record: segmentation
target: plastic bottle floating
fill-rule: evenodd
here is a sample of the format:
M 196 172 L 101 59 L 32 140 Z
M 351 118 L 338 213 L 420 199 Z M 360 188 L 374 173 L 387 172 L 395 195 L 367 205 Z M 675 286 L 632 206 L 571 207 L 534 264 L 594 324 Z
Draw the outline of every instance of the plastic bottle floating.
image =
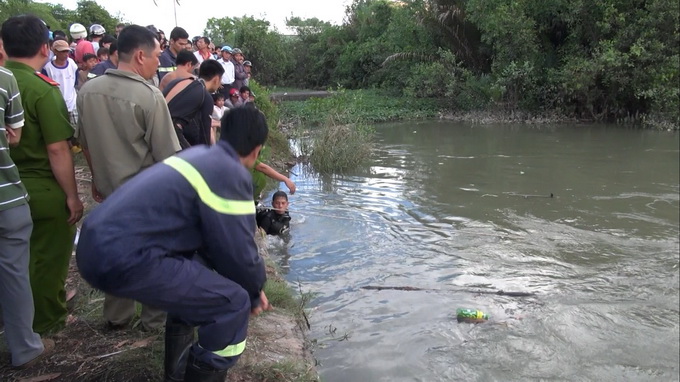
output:
M 489 315 L 481 311 L 482 310 L 472 309 L 458 308 L 456 312 L 457 321 L 460 323 L 480 323 L 488 321 Z

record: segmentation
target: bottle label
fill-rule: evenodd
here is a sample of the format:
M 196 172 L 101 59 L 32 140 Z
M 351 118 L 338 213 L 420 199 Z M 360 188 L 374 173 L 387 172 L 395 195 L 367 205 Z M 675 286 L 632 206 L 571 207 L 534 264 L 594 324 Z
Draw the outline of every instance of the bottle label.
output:
M 488 315 L 486 315 L 483 311 L 474 309 L 457 309 L 457 317 L 462 318 L 466 318 L 480 320 L 486 320 L 488 319 Z

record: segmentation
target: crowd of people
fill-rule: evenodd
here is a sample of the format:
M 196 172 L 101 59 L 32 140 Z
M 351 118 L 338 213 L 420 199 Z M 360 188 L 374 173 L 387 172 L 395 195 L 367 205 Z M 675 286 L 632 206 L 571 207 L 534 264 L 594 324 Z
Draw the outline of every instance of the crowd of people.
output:
M 2 26 L 0 44 L 0 188 L 0 297 L 12 365 L 26 368 L 54 350 L 56 344 L 50 337 L 64 328 L 68 314 L 65 286 L 77 223 L 83 217 L 83 205 L 78 195 L 72 152 L 81 150 L 92 173 L 92 198 L 100 203 L 83 222 L 76 257 L 81 276 L 93 286 L 105 292 L 103 317 L 110 330 L 127 330 L 135 314 L 135 301 L 142 302 L 141 330 L 165 329 L 165 377 L 167 381 L 222 381 L 245 347 L 248 316 L 271 308 L 263 291 L 265 271 L 254 242 L 256 223 L 272 234 L 285 233 L 289 222 L 287 193 L 275 193 L 272 209 L 256 215 L 256 206 L 267 176 L 285 183 L 292 194 L 296 184 L 258 159 L 268 134 L 267 122 L 254 103 L 255 96 L 248 87 L 252 67 L 239 48 L 215 47 L 206 36 L 191 39 L 183 28 L 175 27 L 168 38 L 153 26 L 119 25 L 112 36 L 98 23 L 87 28 L 77 23 L 70 26 L 70 42 L 63 31 L 50 31 L 41 19 L 28 15 L 10 17 Z M 195 326 L 199 327 L 197 341 L 193 339 Z

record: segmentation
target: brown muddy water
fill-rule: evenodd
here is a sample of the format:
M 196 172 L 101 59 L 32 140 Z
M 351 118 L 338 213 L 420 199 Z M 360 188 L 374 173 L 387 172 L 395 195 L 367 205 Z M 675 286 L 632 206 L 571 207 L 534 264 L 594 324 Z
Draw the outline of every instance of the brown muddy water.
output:
M 350 174 L 320 179 L 299 166 L 294 169 L 298 192 L 291 197 L 292 232 L 288 243 L 272 239 L 270 252 L 286 267 L 288 280 L 317 295 L 310 303 L 311 337 L 319 343 L 314 353 L 324 382 L 363 381 L 505 381 L 524 380 L 671 381 L 679 379 L 679 191 L 679 133 L 647 131 L 610 126 L 574 125 L 540 126 L 510 125 L 481 126 L 447 122 L 423 122 L 378 125 L 374 159 L 366 168 Z M 455 312 L 458 307 L 481 309 L 492 316 L 488 324 L 457 324 Z M 430 291 L 364 290 L 361 286 L 416 286 Z M 520 298 L 481 293 L 501 290 L 537 293 L 535 297 Z

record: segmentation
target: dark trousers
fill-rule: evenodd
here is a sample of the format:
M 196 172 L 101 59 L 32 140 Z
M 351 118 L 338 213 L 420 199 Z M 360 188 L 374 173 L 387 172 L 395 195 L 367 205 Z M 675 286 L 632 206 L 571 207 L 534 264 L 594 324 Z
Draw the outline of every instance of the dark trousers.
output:
M 94 286 L 110 294 L 135 300 L 147 305 L 166 311 L 168 315 L 189 325 L 198 327 L 198 343 L 193 345 L 191 350 L 194 358 L 216 369 L 227 369 L 234 365 L 239 356 L 225 358 L 214 353 L 231 346 L 245 341 L 250 311 L 250 299 L 247 293 L 241 286 L 222 276 L 195 259 L 183 257 L 161 257 L 140 262 L 132 269 L 120 274 L 113 271 L 101 272 L 98 268 L 97 252 L 85 252 L 78 248 L 78 265 L 84 278 Z

